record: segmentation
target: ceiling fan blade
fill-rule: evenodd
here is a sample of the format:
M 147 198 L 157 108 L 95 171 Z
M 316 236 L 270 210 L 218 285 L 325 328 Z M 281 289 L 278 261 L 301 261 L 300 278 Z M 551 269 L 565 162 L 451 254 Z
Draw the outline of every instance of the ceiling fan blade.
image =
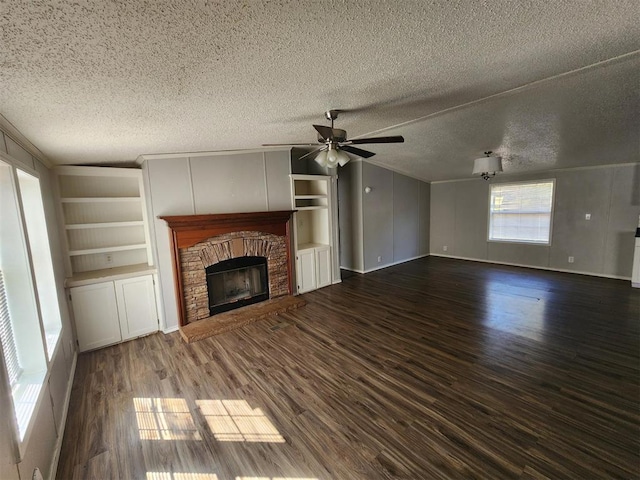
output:
M 359 148 L 348 146 L 350 145 L 340 145 L 340 149 L 358 156 L 364 158 L 369 158 L 375 155 L 375 153 L 371 152 Z
M 347 142 L 350 144 L 367 144 L 398 143 L 404 143 L 404 137 L 400 136 L 386 136 L 384 137 L 378 137 L 366 138 L 350 140 Z
M 316 146 L 319 144 L 315 143 L 287 143 L 283 144 L 262 144 L 262 146 L 268 147 L 287 146 Z
M 298 158 L 298 160 L 301 160 L 307 157 L 324 149 L 326 149 L 326 146 L 322 146 L 313 150 Z
M 313 125 L 313 126 L 322 137 L 324 140 L 328 140 L 333 139 L 333 130 L 331 127 L 320 125 Z

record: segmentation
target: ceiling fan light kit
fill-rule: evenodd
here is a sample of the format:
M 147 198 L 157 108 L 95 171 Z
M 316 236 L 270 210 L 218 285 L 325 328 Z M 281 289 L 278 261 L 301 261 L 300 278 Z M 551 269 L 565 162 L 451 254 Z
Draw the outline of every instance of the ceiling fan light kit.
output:
M 313 125 L 318 134 L 318 140 L 322 145 L 302 156 L 299 160 L 303 159 L 318 152 L 317 156 L 313 159 L 322 167 L 333 168 L 346 165 L 351 159 L 348 153 L 355 155 L 362 158 L 371 158 L 375 153 L 352 146 L 356 144 L 379 143 L 403 143 L 405 139 L 401 136 L 393 136 L 366 138 L 361 139 L 347 140 L 347 134 L 346 130 L 334 128 L 334 121 L 342 110 L 333 109 L 325 112 L 325 117 L 331 121 L 331 126 L 317 125 Z M 296 144 L 263 144 L 263 146 L 314 146 L 314 144 L 307 144 L 300 143 Z
M 503 172 L 502 164 L 502 160 L 500 156 L 492 156 L 493 151 L 485 151 L 485 157 L 481 157 L 474 160 L 474 166 L 472 174 L 480 174 L 484 180 L 488 180 L 496 175 L 497 172 Z
M 318 153 L 314 160 L 323 167 L 336 168 L 338 165 L 343 166 L 350 161 L 350 157 L 343 151 L 339 149 L 334 145 L 330 145 L 327 150 L 323 150 Z
M 320 152 L 319 152 L 315 159 L 314 159 L 320 166 L 325 167 L 327 166 L 327 151 L 325 150 Z

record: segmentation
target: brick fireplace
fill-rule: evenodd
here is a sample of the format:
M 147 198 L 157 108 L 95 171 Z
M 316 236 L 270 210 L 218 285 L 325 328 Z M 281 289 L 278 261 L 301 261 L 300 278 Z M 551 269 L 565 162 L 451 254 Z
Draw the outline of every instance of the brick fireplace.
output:
M 267 266 L 269 299 L 290 295 L 292 291 L 292 270 L 290 252 L 290 220 L 292 211 L 176 216 L 162 216 L 169 226 L 173 253 L 174 280 L 179 311 L 179 323 L 181 327 L 200 320 L 210 318 L 210 303 L 207 284 L 207 269 L 218 264 L 242 257 L 265 257 Z

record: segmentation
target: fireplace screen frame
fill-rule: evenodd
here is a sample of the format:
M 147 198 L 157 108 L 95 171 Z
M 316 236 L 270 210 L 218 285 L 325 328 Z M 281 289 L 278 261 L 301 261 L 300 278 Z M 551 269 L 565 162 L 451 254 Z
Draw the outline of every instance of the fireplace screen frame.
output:
M 211 316 L 245 306 L 264 301 L 269 299 L 269 289 L 268 258 L 263 256 L 241 256 L 216 263 L 205 268 L 208 299 L 210 317 Z M 233 299 L 223 303 L 212 304 L 215 296 L 213 292 L 213 277 L 228 274 L 234 271 L 247 269 L 252 267 L 257 268 L 259 273 L 259 279 L 260 283 L 263 288 L 261 292 L 251 296 Z

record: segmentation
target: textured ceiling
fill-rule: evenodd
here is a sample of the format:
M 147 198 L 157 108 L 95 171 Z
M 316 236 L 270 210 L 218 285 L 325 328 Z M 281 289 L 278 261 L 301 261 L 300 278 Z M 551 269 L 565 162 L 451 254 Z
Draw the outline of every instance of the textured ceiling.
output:
M 382 131 L 407 137 L 405 145 L 372 145 L 373 162 L 427 181 L 469 177 L 473 159 L 488 148 L 504 154 L 506 172 L 638 161 L 640 36 L 638 0 L 592 1 L 474 1 L 283 1 L 126 1 L 0 0 L 0 112 L 53 162 L 82 164 L 132 161 L 142 154 L 250 149 L 268 143 L 316 141 L 311 123 L 323 123 L 323 111 L 330 108 L 346 109 L 335 124 L 354 137 Z

